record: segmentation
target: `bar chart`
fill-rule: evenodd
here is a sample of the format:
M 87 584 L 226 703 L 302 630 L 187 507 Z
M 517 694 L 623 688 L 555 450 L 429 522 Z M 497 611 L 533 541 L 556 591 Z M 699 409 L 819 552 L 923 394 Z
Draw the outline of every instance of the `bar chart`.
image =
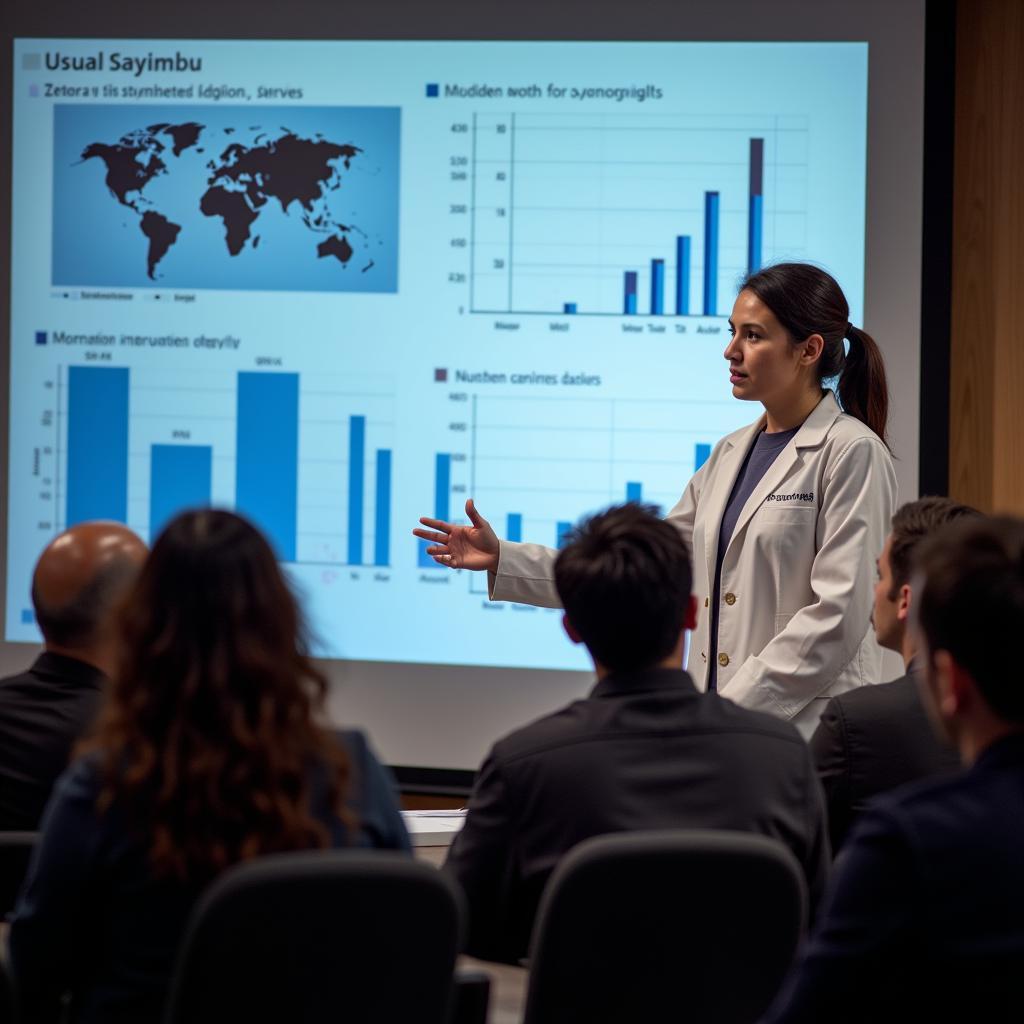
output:
M 384 380 L 355 382 L 347 378 L 261 370 L 196 374 L 94 366 L 69 366 L 60 370 L 62 398 L 55 426 L 59 466 L 54 498 L 57 527 L 99 518 L 123 521 L 151 540 L 182 509 L 215 505 L 234 509 L 254 521 L 267 535 L 281 560 L 287 563 L 387 567 L 391 560 L 393 441 L 393 399 Z
M 570 399 L 481 396 L 474 397 L 471 479 L 475 498 L 501 536 L 508 540 L 540 543 L 553 548 L 562 548 L 567 533 L 582 515 L 618 502 L 635 501 L 658 505 L 665 513 L 675 505 L 689 477 L 709 459 L 713 441 L 742 424 L 749 410 L 729 399 L 701 401 L 614 398 Z
M 807 257 L 807 121 L 801 117 L 653 115 L 507 113 L 474 116 L 470 305 L 472 312 L 556 315 L 673 316 L 725 316 L 736 283 L 770 259 Z

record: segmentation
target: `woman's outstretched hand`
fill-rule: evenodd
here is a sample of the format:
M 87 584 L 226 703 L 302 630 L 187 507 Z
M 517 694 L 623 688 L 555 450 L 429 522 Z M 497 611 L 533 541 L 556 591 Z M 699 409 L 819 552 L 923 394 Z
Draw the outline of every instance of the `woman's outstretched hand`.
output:
M 499 556 L 499 540 L 490 524 L 477 512 L 473 500 L 468 499 L 465 507 L 472 526 L 462 526 L 423 516 L 419 521 L 425 528 L 417 528 L 412 531 L 415 536 L 432 543 L 425 551 L 440 565 L 455 569 L 497 571 Z

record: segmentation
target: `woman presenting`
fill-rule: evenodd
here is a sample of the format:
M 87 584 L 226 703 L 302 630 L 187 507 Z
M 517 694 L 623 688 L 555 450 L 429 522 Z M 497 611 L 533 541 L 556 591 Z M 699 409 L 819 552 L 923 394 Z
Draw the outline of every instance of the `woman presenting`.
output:
M 823 270 L 807 264 L 784 263 L 755 272 L 742 285 L 730 319 L 731 340 L 725 351 L 734 398 L 760 402 L 765 410 L 756 422 L 721 439 L 668 517 L 691 546 L 695 593 L 705 610 L 692 637 L 688 666 L 699 687 L 715 689 L 741 705 L 788 718 L 809 736 L 828 697 L 879 679 L 882 658 L 870 625 L 875 560 L 882 548 L 896 504 L 895 474 L 886 440 L 888 397 L 882 354 L 871 337 L 848 322 L 849 306 L 837 282 Z M 470 527 L 424 517 L 414 534 L 433 543 L 427 550 L 442 566 L 488 571 L 490 597 L 555 608 L 559 603 L 552 580 L 556 551 L 537 545 L 500 541 L 470 500 L 466 506 Z M 837 380 L 838 400 L 826 383 Z

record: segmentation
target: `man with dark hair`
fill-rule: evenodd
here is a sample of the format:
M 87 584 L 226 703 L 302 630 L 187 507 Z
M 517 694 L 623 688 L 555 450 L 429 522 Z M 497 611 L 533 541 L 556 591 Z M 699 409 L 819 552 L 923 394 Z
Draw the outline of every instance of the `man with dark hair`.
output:
M 1020 980 L 1024 969 L 1024 692 L 1014 651 L 1016 639 L 1024 634 L 1024 520 L 971 518 L 947 525 L 922 544 L 916 560 L 911 625 L 919 637 L 922 698 L 933 721 L 956 747 L 967 770 L 945 778 L 922 781 L 878 798 L 862 817 L 849 838 L 819 924 L 808 943 L 801 964 L 767 1019 L 774 1023 L 817 1022 L 1006 1021 L 1021 1018 Z
M 561 857 L 584 838 L 623 830 L 700 827 L 760 832 L 785 841 L 804 867 L 813 903 L 821 892 L 830 856 L 820 789 L 806 746 L 793 726 L 774 717 L 744 709 L 715 693 L 701 694 L 681 666 L 685 634 L 696 622 L 689 555 L 677 530 L 643 506 L 625 505 L 594 517 L 574 530 L 555 564 L 555 582 L 564 610 L 563 625 L 571 641 L 585 645 L 594 663 L 598 683 L 588 696 L 505 737 L 495 745 L 481 767 L 470 801 L 465 826 L 452 845 L 447 865 L 465 889 L 469 908 L 468 952 L 481 958 L 514 962 L 525 956 L 541 890 Z
M 147 554 L 145 544 L 127 528 L 115 523 L 99 522 L 78 524 L 55 538 L 44 550 L 36 566 L 32 583 L 32 599 L 36 619 L 44 638 L 45 650 L 25 673 L 0 680 L 0 830 L 35 830 L 55 779 L 67 764 L 72 746 L 94 717 L 105 678 L 112 671 L 115 652 L 111 624 L 111 610 L 124 597 Z
M 907 674 L 886 684 L 858 688 L 829 700 L 810 745 L 825 792 L 832 849 L 837 853 L 855 820 L 872 797 L 909 781 L 956 771 L 960 768 L 957 752 L 936 736 L 926 717 L 914 678 L 919 668 L 916 638 L 906 625 L 913 598 L 910 563 L 919 544 L 945 524 L 962 517 L 980 515 L 976 510 L 942 497 L 926 497 L 902 506 L 892 519 L 892 529 L 877 560 L 877 573 L 872 620 L 879 645 L 902 655 Z

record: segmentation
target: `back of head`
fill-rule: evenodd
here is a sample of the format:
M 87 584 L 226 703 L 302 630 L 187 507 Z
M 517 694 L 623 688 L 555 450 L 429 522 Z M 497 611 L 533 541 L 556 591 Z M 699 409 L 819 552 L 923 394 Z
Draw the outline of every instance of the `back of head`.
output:
M 97 521 L 77 524 L 60 534 L 45 548 L 36 565 L 32 583 L 32 601 L 37 622 L 48 647 L 70 654 L 88 654 L 106 640 L 113 614 L 134 581 L 146 556 L 145 544 L 129 528 L 114 522 Z
M 581 523 L 571 533 L 555 564 L 555 585 L 569 621 L 599 665 L 613 671 L 637 670 L 655 665 L 670 655 L 680 639 L 689 605 L 692 579 L 690 555 L 678 530 L 656 516 L 654 507 L 630 504 L 612 508 Z
M 267 542 L 251 524 L 230 512 L 205 510 L 180 514 L 161 534 L 120 616 L 121 638 L 118 667 L 96 732 L 87 746 L 99 750 L 105 767 L 101 807 L 118 800 L 152 837 L 151 858 L 157 872 L 202 878 L 258 853 L 324 845 L 327 832 L 309 812 L 310 769 L 319 764 L 326 770 L 329 800 L 339 811 L 346 767 L 337 745 L 314 722 L 327 685 L 306 654 L 306 638 L 301 616 Z
M 824 346 L 817 364 L 817 379 L 822 384 L 838 378 L 837 391 L 843 410 L 865 424 L 886 443 L 889 399 L 884 360 L 875 340 L 865 331 L 850 324 L 848 302 L 837 281 L 823 269 L 808 263 L 787 262 L 767 266 L 749 275 L 743 282 L 740 291 L 749 290 L 770 309 L 796 344 L 815 334 L 822 336 Z
M 1024 693 L 1015 651 L 1015 640 L 1024 634 L 1024 520 L 1006 517 L 970 518 L 946 525 L 921 545 L 915 560 L 915 579 L 921 577 L 920 594 L 915 590 L 918 623 L 930 655 L 945 650 L 972 679 L 993 714 L 1009 723 L 1024 725 Z
M 946 524 L 967 516 L 978 517 L 982 514 L 972 507 L 955 502 L 947 497 L 927 496 L 903 505 L 893 515 L 889 559 L 893 593 L 889 595 L 892 599 L 902 586 L 910 582 L 913 561 L 918 545 Z

